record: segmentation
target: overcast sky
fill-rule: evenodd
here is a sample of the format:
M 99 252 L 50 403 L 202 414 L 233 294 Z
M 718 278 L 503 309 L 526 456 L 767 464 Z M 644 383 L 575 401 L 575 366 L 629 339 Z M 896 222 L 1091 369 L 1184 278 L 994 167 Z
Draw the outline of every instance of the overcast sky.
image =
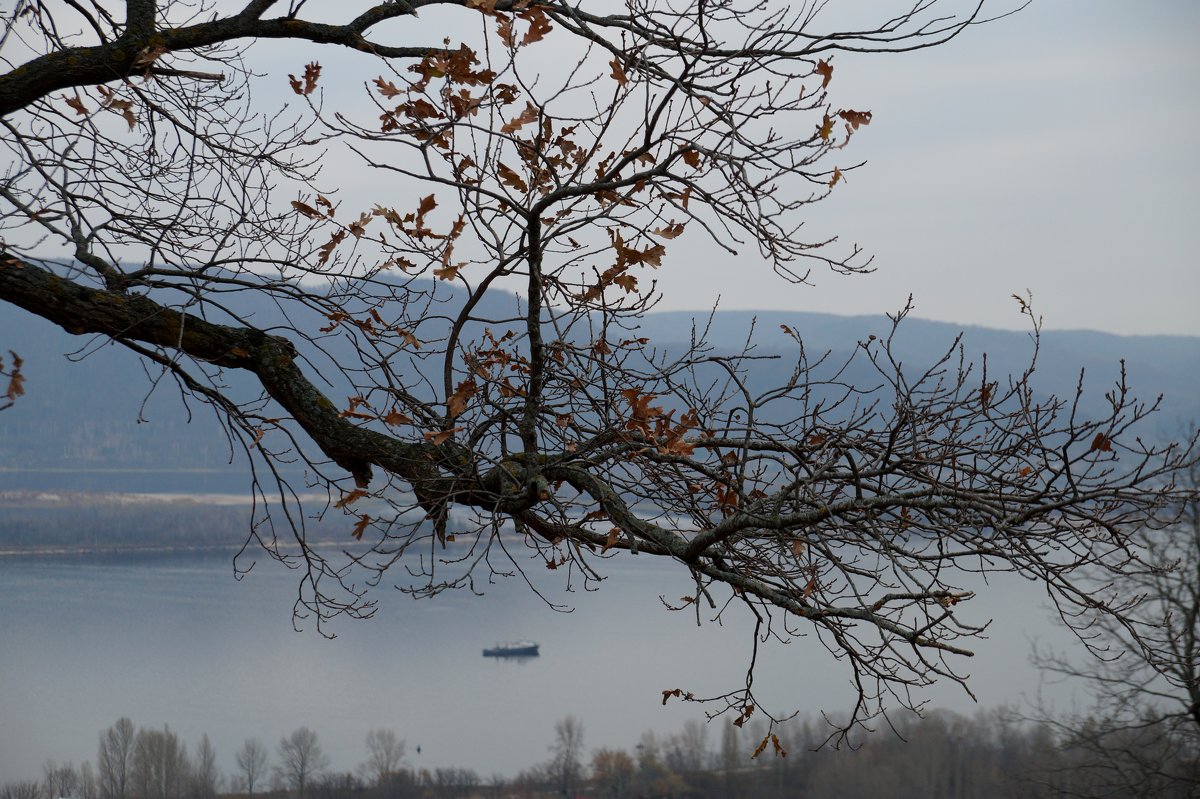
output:
M 663 292 L 662 310 L 708 309 L 719 294 L 722 308 L 820 311 L 844 314 L 881 314 L 899 309 L 912 292 L 917 316 L 960 324 L 1024 329 L 1027 325 L 1011 295 L 1031 292 L 1047 329 L 1087 328 L 1126 334 L 1166 333 L 1199 335 L 1200 171 L 1200 4 L 1192 0 L 1037 0 L 1015 15 L 971 29 L 950 44 L 909 54 L 835 56 L 829 101 L 836 107 L 873 111 L 874 117 L 844 152 L 847 160 L 867 160 L 809 216 L 811 240 L 837 234 L 845 245 L 857 243 L 875 256 L 876 273 L 856 278 L 813 272 L 814 286 L 787 285 L 747 246 L 738 258 L 724 255 L 698 235 L 673 241 L 662 268 L 653 275 Z M 832 0 L 824 28 L 839 27 L 834 15 L 868 15 L 873 23 L 896 3 L 861 4 Z M 459 13 L 444 19 L 422 12 L 421 26 L 466 24 Z M 357 59 L 357 54 L 322 51 L 327 67 Z M 290 68 L 298 61 L 294 47 L 275 52 Z M 1021 0 L 990 0 L 995 11 L 1010 9 Z M 353 207 L 356 188 L 351 178 L 342 182 Z M 360 176 L 377 188 L 378 175 Z M 553 33 L 540 48 L 553 48 Z
M 812 224 L 875 253 L 876 274 L 851 278 L 814 273 L 815 287 L 788 287 L 756 263 L 697 259 L 672 263 L 658 275 L 668 308 L 703 308 L 719 289 L 723 308 L 773 308 L 853 314 L 895 311 L 912 292 L 917 316 L 963 324 L 1023 327 L 1012 294 L 1030 290 L 1048 328 L 1088 328 L 1120 333 L 1200 333 L 1200 218 L 1200 4 L 1190 0 L 1036 0 L 1018 15 L 967 31 L 960 39 L 939 48 L 900 56 L 836 56 L 831 98 L 836 105 L 874 111 L 874 121 L 854 138 L 852 155 L 869 160 L 815 212 Z
M 845 157 L 869 162 L 849 176 L 809 217 L 811 240 L 834 235 L 875 255 L 876 274 L 850 278 L 815 272 L 812 286 L 789 286 L 750 250 L 737 258 L 725 255 L 698 236 L 674 241 L 656 278 L 665 296 L 659 309 L 708 309 L 720 295 L 722 308 L 880 314 L 900 308 L 911 291 L 919 318 L 1014 329 L 1026 327 L 1011 294 L 1030 291 L 1048 329 L 1087 328 L 1120 333 L 1174 333 L 1199 335 L 1200 169 L 1200 3 L 1190 0 L 1035 0 L 1019 14 L 969 30 L 948 45 L 904 55 L 835 55 L 830 97 L 836 107 L 873 111 L 873 122 L 856 135 Z M 314 55 L 289 43 L 259 42 L 251 49 L 276 99 L 294 100 L 281 77 Z M 352 206 L 381 201 L 378 176 L 363 171 L 340 181 Z M 446 20 L 427 8 L 419 24 L 448 36 L 463 17 L 460 9 Z M 886 5 L 833 0 L 828 13 L 875 14 Z M 362 60 L 362 55 L 323 47 L 316 53 L 327 67 Z M 345 103 L 352 84 L 345 71 L 335 99 Z M 348 13 L 344 7 L 320 4 L 312 12 Z M 998 11 L 1021 0 L 993 0 Z

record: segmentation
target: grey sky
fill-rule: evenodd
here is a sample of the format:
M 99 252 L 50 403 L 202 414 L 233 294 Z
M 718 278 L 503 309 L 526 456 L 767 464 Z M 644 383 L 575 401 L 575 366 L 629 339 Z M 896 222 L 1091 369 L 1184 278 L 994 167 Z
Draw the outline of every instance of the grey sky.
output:
M 849 278 L 815 270 L 810 287 L 786 284 L 747 246 L 735 259 L 699 236 L 673 241 L 662 268 L 653 275 L 664 295 L 660 310 L 708 309 L 720 295 L 721 307 L 874 314 L 896 311 L 912 292 L 918 317 L 1012 329 L 1027 326 L 1010 295 L 1030 291 L 1047 328 L 1087 328 L 1127 334 L 1172 333 L 1200 335 L 1200 315 L 1193 308 L 1200 296 L 1196 253 L 1200 251 L 1200 158 L 1193 143 L 1200 139 L 1200 5 L 1186 0 L 1131 3 L 1115 0 L 1036 0 L 1018 14 L 971 30 L 947 45 L 915 53 L 871 56 L 837 55 L 829 96 L 834 106 L 873 111 L 874 119 L 843 152 L 847 163 L 868 161 L 809 215 L 810 238 L 838 235 L 846 245 L 857 243 L 876 256 L 873 275 Z M 342 180 L 344 200 L 378 202 L 377 175 L 363 170 Z M 888 9 L 833 2 L 824 28 L 838 25 L 835 14 L 868 15 L 876 25 Z M 345 77 L 357 55 L 321 51 L 322 61 Z M 270 60 L 298 70 L 297 55 L 280 49 Z M 1018 4 L 1013 0 L 991 6 L 998 12 Z M 422 15 L 422 31 L 437 22 Z
M 1011 294 L 1030 290 L 1048 328 L 1090 328 L 1113 332 L 1200 334 L 1198 252 L 1200 248 L 1200 161 L 1195 144 L 1200 138 L 1200 4 L 1188 2 L 1129 3 L 1111 0 L 1037 0 L 1018 15 L 971 30 L 947 46 L 905 55 L 836 57 L 831 96 L 836 105 L 874 111 L 874 121 L 847 147 L 847 157 L 869 160 L 811 218 L 819 230 L 860 244 L 876 256 L 874 275 L 852 278 L 813 273 L 816 287 L 788 286 L 748 259 L 672 262 L 658 275 L 668 309 L 704 307 L 719 289 L 724 308 L 768 308 L 872 314 L 898 309 L 913 292 L 917 317 L 1006 328 L 1023 326 Z
M 1011 294 L 1030 291 L 1047 328 L 1088 328 L 1120 333 L 1200 333 L 1198 253 L 1200 249 L 1200 159 L 1194 143 L 1200 139 L 1200 5 L 1190 0 L 1036 0 L 1015 16 L 971 29 L 948 45 L 904 55 L 835 56 L 830 96 L 834 106 L 873 111 L 874 119 L 843 152 L 847 164 L 867 160 L 809 215 L 809 238 L 836 236 L 875 255 L 876 274 L 850 278 L 814 271 L 812 287 L 786 284 L 748 247 L 732 258 L 698 235 L 673 242 L 661 269 L 653 275 L 664 295 L 660 310 L 708 309 L 720 295 L 722 307 L 875 314 L 898 310 L 912 292 L 918 317 L 1006 328 L 1025 327 Z M 251 50 L 254 65 L 270 76 L 256 100 L 290 102 L 283 77 L 316 56 L 326 67 L 328 108 L 366 101 L 359 82 L 379 73 L 379 66 L 358 54 L 327 48 L 300 50 L 286 43 L 258 42 Z M 454 11 L 425 9 L 415 28 L 384 28 L 379 35 L 401 41 L 436 35 L 471 36 L 479 24 Z M 378 172 L 341 168 L 341 154 L 331 153 L 330 169 L 351 207 L 385 201 Z M 876 24 L 896 3 L 860 4 L 833 0 L 825 28 L 838 25 L 833 15 L 869 15 Z M 1020 0 L 997 0 L 992 7 L 1001 12 Z

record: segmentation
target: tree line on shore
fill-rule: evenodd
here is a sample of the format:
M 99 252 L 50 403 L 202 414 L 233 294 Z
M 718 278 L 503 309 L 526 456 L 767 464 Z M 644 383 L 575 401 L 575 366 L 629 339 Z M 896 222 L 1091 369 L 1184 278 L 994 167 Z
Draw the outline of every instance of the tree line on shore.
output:
M 687 721 L 678 733 L 663 735 L 645 731 L 635 747 L 586 749 L 583 722 L 571 715 L 556 723 L 547 761 L 522 769 L 514 776 L 483 776 L 468 767 L 423 768 L 415 765 L 405 741 L 390 729 L 372 729 L 365 737 L 364 759 L 354 770 L 333 769 L 316 732 L 303 726 L 283 736 L 273 748 L 257 738 L 246 739 L 234 754 L 235 769 L 227 774 L 218 769 L 216 749 L 206 734 L 190 749 L 171 728 L 137 728 L 125 717 L 100 733 L 95 763 L 44 762 L 42 779 L 0 784 L 0 799 L 274 799 L 483 799 L 555 797 L 602 799 L 731 799 L 749 796 L 777 799 L 809 797 L 931 797 L 974 799 L 1109 795 L 1117 779 L 1140 769 L 1141 796 L 1197 797 L 1198 752 L 1163 737 L 1110 741 L 1103 760 L 1097 759 L 1086 724 L 1069 736 L 1052 724 L 1032 722 L 1010 711 L 997 710 L 968 716 L 942 711 L 893 719 L 892 730 L 863 731 L 836 747 L 827 745 L 828 724 L 814 718 L 771 727 L 759 718 L 743 725 Z

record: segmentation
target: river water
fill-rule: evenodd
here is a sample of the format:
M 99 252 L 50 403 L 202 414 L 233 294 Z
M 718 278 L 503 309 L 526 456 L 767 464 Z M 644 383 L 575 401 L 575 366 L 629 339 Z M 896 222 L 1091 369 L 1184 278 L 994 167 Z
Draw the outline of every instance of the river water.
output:
M 207 732 L 225 773 L 234 772 L 234 754 L 246 738 L 259 738 L 273 751 L 281 736 L 304 724 L 317 732 L 334 769 L 349 770 L 365 759 L 364 735 L 373 728 L 391 728 L 408 743 L 410 765 L 429 768 L 454 765 L 507 775 L 547 759 L 555 722 L 570 713 L 584 722 L 586 748 L 633 747 L 644 729 L 673 733 L 703 710 L 674 700 L 664 708 L 661 691 L 678 687 L 704 696 L 736 688 L 743 680 L 753 629 L 744 611 L 697 628 L 695 613 L 669 611 L 662 603 L 693 592 L 679 569 L 641 555 L 608 562 L 610 576 L 596 592 L 563 591 L 561 574 L 541 570 L 539 586 L 550 600 L 573 608 L 569 613 L 553 610 L 518 578 L 480 585 L 482 597 L 461 591 L 418 602 L 389 589 L 376 590 L 381 605 L 375 619 L 334 624 L 335 639 L 293 629 L 292 612 L 300 577 L 264 556 L 246 577 L 235 581 L 231 554 L 208 554 L 0 559 L 0 782 L 37 778 L 44 760 L 94 761 L 98 733 L 123 715 L 144 726 L 170 725 L 191 748 Z M 1027 663 L 1030 636 L 1063 644 L 1029 582 L 998 581 L 981 596 L 979 614 L 997 616 L 988 640 L 978 643 L 978 655 L 966 664 L 979 705 L 954 686 L 933 688 L 930 705 L 966 712 L 1019 701 L 1038 690 L 1038 675 Z M 811 637 L 761 646 L 756 687 L 777 710 L 841 712 L 850 698 L 849 673 Z M 541 657 L 519 662 L 484 659 L 481 648 L 521 637 L 541 642 Z

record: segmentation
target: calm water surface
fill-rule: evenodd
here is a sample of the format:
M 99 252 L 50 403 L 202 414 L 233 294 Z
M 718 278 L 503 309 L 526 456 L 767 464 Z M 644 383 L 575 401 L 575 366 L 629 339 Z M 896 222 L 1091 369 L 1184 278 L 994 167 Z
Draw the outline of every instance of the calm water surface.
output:
M 231 555 L 180 554 L 149 557 L 0 558 L 0 782 L 37 778 L 44 760 L 94 761 L 98 733 L 123 715 L 144 726 L 170 725 L 192 747 L 207 732 L 217 751 L 223 772 L 234 773 L 234 753 L 248 737 L 260 738 L 273 752 L 280 736 L 303 724 L 315 729 L 335 769 L 350 770 L 365 759 L 364 737 L 371 728 L 392 728 L 408 743 L 411 764 L 426 768 L 455 765 L 508 775 L 546 759 L 555 721 L 570 713 L 584 720 L 586 747 L 633 747 L 643 729 L 672 733 L 703 711 L 674 702 L 663 708 L 661 690 L 679 687 L 705 696 L 734 688 L 742 681 L 753 628 L 743 613 L 697 629 L 695 614 L 669 612 L 659 600 L 691 593 L 691 586 L 670 565 L 632 557 L 609 562 L 611 575 L 598 592 L 564 592 L 557 572 L 536 574 L 549 598 L 575 607 L 569 614 L 552 610 L 517 579 L 482 586 L 483 597 L 461 592 L 419 602 L 380 588 L 381 609 L 373 620 L 334 624 L 335 640 L 291 627 L 298 575 L 265 558 L 241 582 L 234 579 Z M 1063 640 L 1048 623 L 1030 583 L 999 582 L 979 601 L 1000 617 L 968 666 L 982 708 L 1014 701 L 1037 690 L 1037 674 L 1027 665 L 1028 635 Z M 811 637 L 761 648 L 757 688 L 781 709 L 840 711 L 850 696 L 847 672 Z M 523 663 L 483 659 L 480 650 L 494 642 L 528 637 L 542 643 L 542 656 Z M 933 705 L 969 712 L 976 707 L 958 688 L 932 690 Z

